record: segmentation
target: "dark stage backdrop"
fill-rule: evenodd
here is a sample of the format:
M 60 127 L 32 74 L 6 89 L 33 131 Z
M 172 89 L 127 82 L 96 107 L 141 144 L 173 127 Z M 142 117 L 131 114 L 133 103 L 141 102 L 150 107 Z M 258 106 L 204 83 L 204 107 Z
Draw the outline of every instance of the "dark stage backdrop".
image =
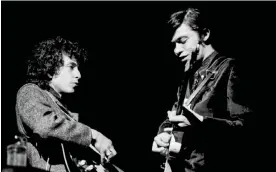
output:
M 215 37 L 214 44 L 215 48 L 227 55 L 236 57 L 244 67 L 242 71 L 246 90 L 243 95 L 250 98 L 249 105 L 255 108 L 254 100 L 258 99 L 259 95 L 254 92 L 261 84 L 264 79 L 260 74 L 264 74 L 267 70 L 262 59 L 271 58 L 271 51 L 268 47 L 270 25 L 273 20 L 275 3 L 271 2 L 160 2 L 2 2 L 2 9 L 1 68 L 1 108 L 1 163 L 6 164 L 6 146 L 13 142 L 13 137 L 16 132 L 15 107 L 16 93 L 24 81 L 26 67 L 25 61 L 34 45 L 41 40 L 59 35 L 71 40 L 79 41 L 81 45 L 87 48 L 89 53 L 89 62 L 82 70 L 81 84 L 74 95 L 66 96 L 66 100 L 73 110 L 80 112 L 82 122 L 100 131 L 112 140 L 118 153 L 114 160 L 127 171 L 155 171 L 159 170 L 158 156 L 151 152 L 151 145 L 160 123 L 165 119 L 167 110 L 171 108 L 175 98 L 180 69 L 178 64 L 173 54 L 173 47 L 170 41 L 172 34 L 169 30 L 167 24 L 170 14 L 190 4 L 208 7 L 212 22 L 217 29 L 210 33 Z

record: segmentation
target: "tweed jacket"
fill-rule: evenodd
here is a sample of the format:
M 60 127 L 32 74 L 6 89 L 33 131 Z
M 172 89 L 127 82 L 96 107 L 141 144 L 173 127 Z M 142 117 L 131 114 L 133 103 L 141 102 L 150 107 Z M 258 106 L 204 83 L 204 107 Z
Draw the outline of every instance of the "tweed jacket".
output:
M 16 108 L 17 125 L 20 133 L 27 138 L 27 156 L 29 165 L 36 168 L 56 172 L 64 172 L 66 171 L 60 142 L 61 143 L 83 147 L 88 147 L 92 139 L 92 134 L 90 126 L 78 122 L 78 114 L 65 110 L 59 100 L 47 90 L 42 89 L 36 85 L 31 83 L 29 83 L 22 86 L 17 93 Z
M 238 168 L 244 168 L 245 163 L 242 154 L 245 142 L 245 133 L 243 129 L 247 126 L 247 119 L 252 112 L 245 102 L 242 96 L 243 92 L 241 83 L 236 64 L 234 59 L 221 56 L 215 51 L 203 62 L 202 67 L 199 67 L 195 73 L 187 82 L 182 84 L 188 84 L 187 88 L 184 92 L 180 88 L 184 85 L 180 85 L 177 94 L 177 100 L 172 109 L 172 110 L 176 110 L 181 94 L 185 94 L 184 98 L 188 98 L 191 94 L 204 79 L 208 72 L 214 72 L 214 74 L 191 101 L 190 108 L 197 113 L 204 117 L 204 122 L 178 129 L 184 131 L 182 142 L 182 147 L 177 161 L 180 166 L 176 165 L 177 170 L 184 172 L 221 171 L 244 171 Z M 219 59 L 228 59 L 223 65 L 219 63 L 217 71 L 212 71 L 211 66 Z M 163 132 L 166 127 L 173 126 L 167 119 L 160 125 L 158 133 Z

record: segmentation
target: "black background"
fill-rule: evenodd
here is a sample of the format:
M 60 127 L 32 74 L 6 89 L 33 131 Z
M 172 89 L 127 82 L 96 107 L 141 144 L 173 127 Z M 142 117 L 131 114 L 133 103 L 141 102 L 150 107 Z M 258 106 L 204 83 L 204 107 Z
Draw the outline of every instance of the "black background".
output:
M 247 91 L 242 94 L 250 100 L 248 104 L 257 110 L 256 102 L 259 98 L 261 87 L 266 84 L 265 80 L 269 69 L 266 62 L 271 62 L 274 55 L 271 42 L 273 34 L 272 29 L 275 13 L 275 2 L 156 2 L 151 2 L 2 2 L 1 59 L 1 148 L 1 163 L 5 165 L 6 157 L 6 146 L 14 141 L 13 136 L 16 131 L 15 108 L 15 100 L 17 91 L 24 82 L 25 78 L 25 60 L 30 54 L 34 44 L 42 40 L 59 35 L 73 41 L 79 41 L 82 46 L 88 49 L 89 57 L 89 62 L 82 71 L 81 84 L 74 95 L 66 96 L 68 102 L 74 111 L 80 112 L 82 122 L 100 131 L 112 140 L 118 153 L 115 161 L 126 171 L 149 171 L 158 169 L 157 156 L 151 152 L 151 145 L 160 123 L 165 119 L 167 110 L 171 108 L 174 101 L 179 75 L 178 63 L 172 53 L 173 49 L 170 43 L 171 34 L 167 28 L 167 22 L 171 13 L 191 4 L 202 6 L 207 8 L 216 28 L 215 32 L 211 32 L 215 38 L 214 46 L 220 52 L 238 59 L 243 68 L 243 80 Z

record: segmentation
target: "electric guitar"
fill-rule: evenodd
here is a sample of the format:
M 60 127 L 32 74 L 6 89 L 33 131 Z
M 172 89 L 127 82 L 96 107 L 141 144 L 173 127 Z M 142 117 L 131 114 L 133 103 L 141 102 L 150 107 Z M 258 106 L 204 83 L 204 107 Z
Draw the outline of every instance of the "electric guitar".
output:
M 181 129 L 176 125 L 178 124 L 173 124 L 171 128 L 167 128 L 165 129 L 170 135 L 171 133 L 171 137 L 168 149 L 167 149 L 165 157 L 166 157 L 166 161 L 163 166 L 164 172 L 170 172 L 174 171 L 172 169 L 171 163 L 176 159 L 180 152 L 182 146 L 182 142 L 184 135 L 185 130 Z M 190 104 L 189 106 L 184 103 L 181 107 L 181 110 L 175 115 L 181 115 L 181 114 L 188 118 L 188 120 L 192 123 L 199 123 L 202 119 L 201 120 L 202 117 L 197 113 L 190 109 Z
M 216 76 L 224 67 L 230 60 L 230 58 L 219 57 L 215 62 L 214 62 L 210 68 L 210 72 L 211 71 L 199 85 L 196 89 L 190 96 L 188 99 L 185 99 L 185 96 L 187 84 L 186 84 L 185 88 L 184 86 L 180 87 L 178 98 L 178 101 L 176 109 L 176 115 L 180 115 L 182 114 L 186 117 L 187 117 L 191 124 L 192 123 L 197 123 L 203 120 L 201 115 L 198 114 L 192 110 L 191 110 L 190 106 L 192 101 L 195 97 L 200 92 L 203 87 L 210 79 L 214 79 Z M 170 166 L 169 161 L 176 157 L 180 151 L 181 150 L 183 135 L 184 137 L 184 131 L 179 129 L 178 125 L 173 124 L 171 129 L 170 132 L 172 137 L 171 138 L 168 150 L 166 156 L 166 160 L 164 170 L 164 172 L 169 172 L 173 171 Z M 185 78 L 182 83 L 187 83 L 189 77 L 185 77 Z

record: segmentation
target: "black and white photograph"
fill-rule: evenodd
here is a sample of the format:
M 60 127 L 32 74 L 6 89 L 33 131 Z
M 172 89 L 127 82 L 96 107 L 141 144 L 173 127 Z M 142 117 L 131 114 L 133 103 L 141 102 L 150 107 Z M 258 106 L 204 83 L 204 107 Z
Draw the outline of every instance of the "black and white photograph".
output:
M 273 78 L 272 67 L 275 54 L 274 27 L 276 3 L 271 1 L 91 1 L 1 1 L 1 172 L 37 172 L 178 172 L 233 172 L 262 171 L 270 165 L 261 165 L 267 159 L 263 153 L 269 150 L 268 146 L 263 146 L 265 135 L 260 132 L 261 119 L 268 122 L 271 118 L 261 109 L 269 109 L 267 104 L 270 93 L 270 83 Z

